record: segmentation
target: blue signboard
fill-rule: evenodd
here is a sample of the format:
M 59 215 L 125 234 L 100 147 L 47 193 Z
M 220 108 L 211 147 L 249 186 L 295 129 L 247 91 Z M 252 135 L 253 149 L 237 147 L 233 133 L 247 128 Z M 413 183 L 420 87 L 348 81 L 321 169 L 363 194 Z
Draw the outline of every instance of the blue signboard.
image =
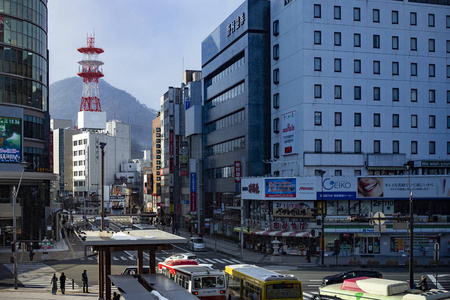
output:
M 192 193 L 196 193 L 196 173 L 191 173 L 190 176 L 191 180 L 190 181 L 190 192 Z

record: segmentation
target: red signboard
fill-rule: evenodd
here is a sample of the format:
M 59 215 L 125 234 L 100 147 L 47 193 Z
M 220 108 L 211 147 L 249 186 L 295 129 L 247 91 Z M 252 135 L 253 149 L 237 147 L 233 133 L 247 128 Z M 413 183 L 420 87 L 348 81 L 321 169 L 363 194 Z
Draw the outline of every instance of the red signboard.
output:
M 241 163 L 240 161 L 236 161 L 234 162 L 234 166 L 235 182 L 237 183 L 241 182 Z
M 180 170 L 180 176 L 188 176 L 189 173 L 188 170 Z
M 170 132 L 169 130 L 169 156 L 172 157 L 173 157 L 174 153 L 174 134 L 172 129 Z
M 196 207 L 197 202 L 196 199 L 196 193 L 191 192 L 190 195 L 190 204 L 191 212 L 196 212 L 197 208 Z

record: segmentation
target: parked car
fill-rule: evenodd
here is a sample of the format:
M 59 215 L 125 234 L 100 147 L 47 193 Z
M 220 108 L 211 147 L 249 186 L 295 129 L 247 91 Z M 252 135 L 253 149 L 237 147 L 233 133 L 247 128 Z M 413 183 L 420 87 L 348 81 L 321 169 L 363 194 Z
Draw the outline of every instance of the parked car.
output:
M 182 259 L 194 260 L 194 261 L 198 262 L 197 260 L 197 256 L 191 253 L 179 253 L 177 254 L 171 255 L 171 256 L 165 259 L 165 261 L 171 260 Z
M 375 270 L 370 269 L 364 270 L 366 269 L 362 269 L 360 270 L 354 270 L 348 271 L 333 275 L 330 275 L 323 278 L 322 285 L 327 285 L 332 284 L 341 283 L 346 279 L 361 277 L 382 278 L 382 274 L 379 272 Z
M 117 275 L 132 275 L 137 274 L 137 266 L 129 266 L 124 269 L 124 271 Z M 144 268 L 144 273 L 150 273 L 149 271 L 149 267 L 147 266 L 146 268 L 144 265 L 143 270 Z
M 206 246 L 202 238 L 200 237 L 191 237 L 188 242 L 188 248 L 192 251 L 206 251 Z

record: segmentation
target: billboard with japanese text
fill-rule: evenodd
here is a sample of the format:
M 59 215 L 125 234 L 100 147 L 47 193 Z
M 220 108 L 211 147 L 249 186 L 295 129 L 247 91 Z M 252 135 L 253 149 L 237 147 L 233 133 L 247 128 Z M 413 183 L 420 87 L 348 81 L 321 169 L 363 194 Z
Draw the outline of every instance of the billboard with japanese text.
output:
M 22 162 L 22 119 L 18 118 L 0 117 L 0 162 L 5 162 L 9 163 L 14 162 Z

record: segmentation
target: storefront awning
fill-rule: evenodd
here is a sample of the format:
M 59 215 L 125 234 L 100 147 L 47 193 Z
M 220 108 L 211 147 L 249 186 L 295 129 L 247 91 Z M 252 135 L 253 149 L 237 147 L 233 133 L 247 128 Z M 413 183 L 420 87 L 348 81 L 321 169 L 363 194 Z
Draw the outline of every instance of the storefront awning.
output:
M 250 231 L 250 232 L 245 229 L 243 231 L 245 234 L 260 235 L 265 236 L 286 237 L 310 237 L 310 232 L 298 231 L 280 231 L 260 230 Z M 236 227 L 235 226 L 234 231 L 239 232 L 241 231 L 241 227 Z

